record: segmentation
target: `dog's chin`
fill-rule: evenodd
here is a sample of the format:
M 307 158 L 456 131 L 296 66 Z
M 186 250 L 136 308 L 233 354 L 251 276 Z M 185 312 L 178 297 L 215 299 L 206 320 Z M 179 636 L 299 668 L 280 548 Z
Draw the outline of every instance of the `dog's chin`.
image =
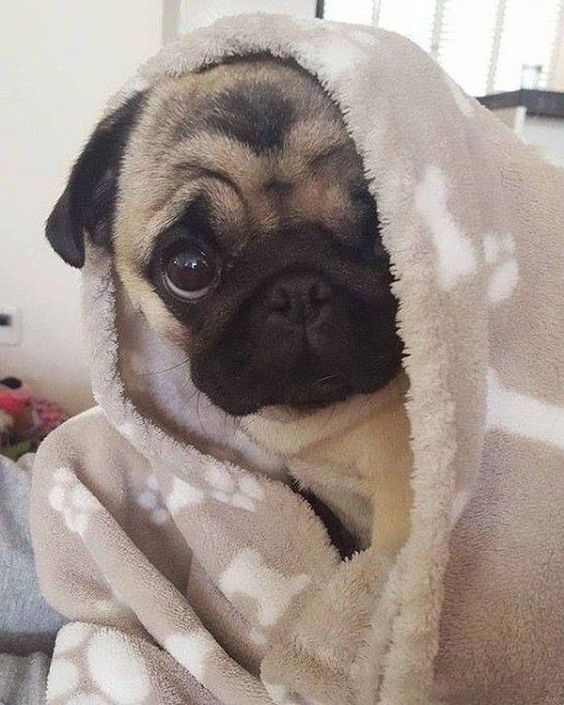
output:
M 232 416 L 240 417 L 255 414 L 267 407 L 276 407 L 299 412 L 310 412 L 322 409 L 346 400 L 359 394 L 370 394 L 377 391 L 386 385 L 389 380 L 374 379 L 354 384 L 340 375 L 336 375 L 309 382 L 290 382 L 275 389 L 261 389 L 260 387 L 241 389 L 233 387 L 221 387 L 214 385 L 201 389 L 213 404 Z
M 330 390 L 312 389 L 305 387 L 289 387 L 279 394 L 262 392 L 258 390 L 240 390 L 231 394 L 222 390 L 212 390 L 208 389 L 202 390 L 213 404 L 232 416 L 239 417 L 255 414 L 266 407 L 284 407 L 304 411 L 319 409 L 329 406 L 334 403 L 345 400 L 354 393 L 343 388 L 335 388 Z

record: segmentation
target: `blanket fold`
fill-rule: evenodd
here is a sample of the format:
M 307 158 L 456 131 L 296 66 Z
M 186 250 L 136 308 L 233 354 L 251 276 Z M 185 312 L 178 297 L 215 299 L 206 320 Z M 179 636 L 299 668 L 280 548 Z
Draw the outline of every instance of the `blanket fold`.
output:
M 398 328 L 405 345 L 413 458 L 411 536 L 397 559 L 387 564 L 371 547 L 342 562 L 321 520 L 289 485 L 282 462 L 257 448 L 233 420 L 200 396 L 186 375 L 183 351 L 158 338 L 128 300 L 105 249 L 89 245 L 83 275 L 84 317 L 90 346 L 93 387 L 99 406 L 61 426 L 41 446 L 34 475 L 32 529 L 42 590 L 54 607 L 72 621 L 59 632 L 48 683 L 49 705 L 179 703 L 241 705 L 555 705 L 564 701 L 563 644 L 564 428 L 564 301 L 563 290 L 564 174 L 538 158 L 489 113 L 461 91 L 429 57 L 403 37 L 379 30 L 267 14 L 224 19 L 163 48 L 109 103 L 109 111 L 168 76 L 198 70 L 229 57 L 264 52 L 294 60 L 316 77 L 338 105 L 361 156 L 382 223 L 382 239 L 392 261 L 399 304 Z

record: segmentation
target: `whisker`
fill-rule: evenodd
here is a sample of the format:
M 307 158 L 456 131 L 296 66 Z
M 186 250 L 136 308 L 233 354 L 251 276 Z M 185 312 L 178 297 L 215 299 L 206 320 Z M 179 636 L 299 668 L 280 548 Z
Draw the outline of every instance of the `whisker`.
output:
M 184 412 L 190 403 L 198 393 L 200 391 L 196 388 L 194 388 L 193 392 L 189 395 L 187 399 L 184 400 L 182 407 L 181 412 Z M 191 383 L 191 379 L 188 377 L 185 383 L 180 391 L 181 395 L 187 388 Z
M 252 418 L 245 422 L 245 429 L 247 429 L 253 425 L 259 418 L 261 415 L 260 411 L 259 411 L 252 415 Z M 243 417 L 239 417 L 239 427 L 241 426 Z
M 320 384 L 324 382 L 343 377 L 343 374 L 339 372 L 340 373 L 335 373 L 321 378 L 316 380 L 313 384 L 315 385 Z
M 194 390 L 186 400 L 185 402 L 185 406 L 189 404 L 194 398 L 198 394 L 199 390 L 198 389 L 194 389 Z M 184 386 L 183 391 L 187 387 L 189 383 L 188 383 Z
M 151 376 L 168 372 L 176 369 L 189 363 L 189 358 L 186 359 L 179 363 L 171 367 L 161 370 L 152 371 L 140 374 L 141 377 Z
M 206 436 L 206 431 L 203 423 L 201 414 L 200 409 L 200 402 L 202 394 L 202 393 L 199 389 L 198 391 L 196 405 L 197 412 L 198 418 L 202 431 L 203 435 Z
M 224 412 L 224 418 L 223 425 L 224 433 L 226 434 L 228 431 L 229 422 L 230 418 L 229 414 L 225 411 Z
M 323 425 L 320 431 L 320 433 L 322 433 L 330 423 L 332 421 L 335 411 L 335 407 L 333 404 L 331 407 L 331 412 L 325 423 Z

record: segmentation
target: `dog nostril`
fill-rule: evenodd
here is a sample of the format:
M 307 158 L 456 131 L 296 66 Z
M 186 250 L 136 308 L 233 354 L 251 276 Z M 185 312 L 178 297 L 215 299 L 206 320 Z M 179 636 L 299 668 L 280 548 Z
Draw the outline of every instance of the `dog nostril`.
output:
M 311 323 L 315 320 L 331 297 L 331 290 L 328 284 L 318 277 L 311 275 L 306 276 L 302 274 L 283 278 L 276 283 L 269 293 L 267 303 L 270 313 L 280 316 L 293 325 Z
M 321 282 L 315 282 L 310 286 L 309 293 L 309 301 L 314 310 L 318 311 L 331 297 L 331 292 L 328 286 Z
M 282 287 L 278 287 L 271 296 L 269 302 L 269 307 L 272 312 L 280 313 L 286 315 L 292 308 L 290 297 L 286 289 Z

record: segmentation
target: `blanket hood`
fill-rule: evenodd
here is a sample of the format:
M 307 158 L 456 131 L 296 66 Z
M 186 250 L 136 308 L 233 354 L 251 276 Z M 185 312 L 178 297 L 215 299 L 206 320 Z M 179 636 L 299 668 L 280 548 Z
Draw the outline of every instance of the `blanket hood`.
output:
M 485 177 L 480 123 L 486 120 L 491 131 L 502 132 L 476 102 L 472 100 L 421 50 L 404 37 L 371 28 L 320 21 L 293 20 L 285 16 L 258 14 L 223 19 L 163 48 L 108 102 L 108 114 L 164 77 L 199 70 L 234 56 L 265 52 L 281 58 L 292 58 L 318 79 L 339 107 L 363 160 L 382 223 L 382 237 L 391 257 L 401 309 L 398 326 L 407 349 L 406 370 L 445 365 L 437 375 L 410 375 L 413 392 L 410 408 L 426 402 L 422 414 L 450 437 L 450 456 L 458 452 L 452 481 L 457 485 L 453 519 L 459 517 L 476 476 L 485 414 L 485 375 L 459 373 L 487 366 L 487 275 L 481 270 L 483 248 L 507 250 L 509 240 L 502 231 L 506 213 L 484 197 L 500 184 Z M 152 417 L 182 437 L 184 431 L 197 435 L 201 451 L 209 440 L 222 440 L 251 455 L 263 469 L 268 460 L 251 442 L 236 435 L 231 420 L 195 395 L 193 386 L 186 386 L 186 370 L 180 367 L 185 354 L 154 336 L 125 300 L 107 257 L 96 248 L 90 247 L 85 274 L 85 317 L 93 349 L 92 368 L 96 398 L 121 429 L 136 417 L 135 406 L 144 407 L 145 424 Z M 102 320 L 110 331 L 119 330 L 115 356 L 98 356 Z M 106 314 L 101 315 L 99 302 L 92 307 L 92 285 L 106 280 L 111 290 Z M 118 370 L 116 389 L 103 383 Z M 474 231 L 482 232 L 488 243 L 471 241 Z M 420 317 L 425 295 L 430 316 Z M 458 380 L 447 383 L 449 369 L 455 369 Z M 410 281 L 415 264 L 421 279 Z M 269 468 L 276 473 L 276 460 L 270 459 Z M 464 303 L 470 290 L 474 305 Z M 459 290 L 458 284 L 475 289 Z
M 400 306 L 398 326 L 406 348 L 405 366 L 411 385 L 408 409 L 412 430 L 414 500 L 411 537 L 389 572 L 369 550 L 341 564 L 320 523 L 284 485 L 281 462 L 263 453 L 238 431 L 237 423 L 209 405 L 187 383 L 181 352 L 158 340 L 127 302 L 105 251 L 89 245 L 83 279 L 84 307 L 95 395 L 111 424 L 155 467 L 166 467 L 168 504 L 198 562 L 242 611 L 258 611 L 263 675 L 255 680 L 224 653 L 215 668 L 184 664 L 221 702 L 337 705 L 429 703 L 434 685 L 434 660 L 439 648 L 441 609 L 452 532 L 496 453 L 487 436 L 501 434 L 530 445 L 541 444 L 555 464 L 564 451 L 562 395 L 562 262 L 561 232 L 564 223 L 563 176 L 532 153 L 452 81 L 432 59 L 405 38 L 380 30 L 268 15 L 228 18 L 183 37 L 153 57 L 109 104 L 109 111 L 166 76 L 197 70 L 231 56 L 262 52 L 294 59 L 319 80 L 338 105 L 361 155 L 382 222 L 382 237 L 392 262 Z M 248 575 L 269 585 L 271 570 L 283 574 L 286 588 L 273 588 L 281 610 L 260 613 L 248 590 L 237 583 Z M 213 652 L 205 636 L 200 654 Z

